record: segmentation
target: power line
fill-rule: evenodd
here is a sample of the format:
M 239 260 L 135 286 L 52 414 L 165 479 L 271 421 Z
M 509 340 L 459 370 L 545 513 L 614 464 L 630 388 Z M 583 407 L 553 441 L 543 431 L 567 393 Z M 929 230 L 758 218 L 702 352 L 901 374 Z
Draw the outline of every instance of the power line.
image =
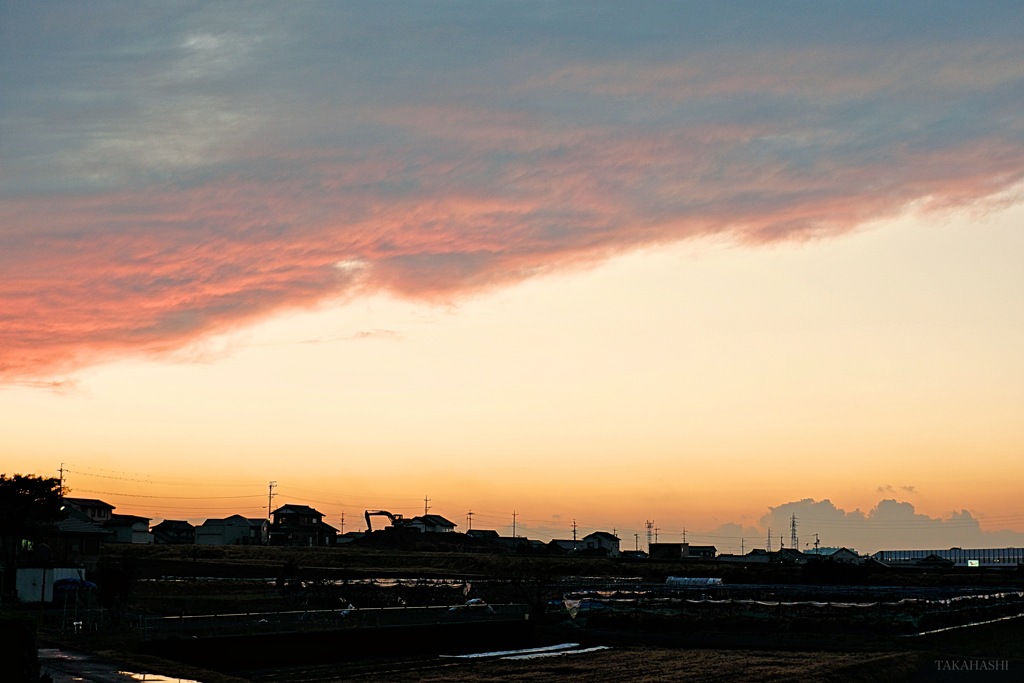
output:
M 201 487 L 215 487 L 219 488 L 232 487 L 245 487 L 258 485 L 258 482 L 246 483 L 233 483 L 223 484 L 204 481 L 169 481 L 153 479 L 146 475 L 124 476 L 119 476 L 115 474 L 99 474 L 69 466 L 65 463 L 63 467 L 63 472 L 75 474 L 81 476 L 148 484 L 178 486 Z M 119 472 L 123 475 L 131 473 Z
M 121 497 L 155 499 L 182 500 L 194 499 L 192 500 L 212 500 L 235 499 L 242 499 L 262 497 L 261 495 L 244 495 L 222 496 L 185 496 L 134 494 L 83 489 L 74 489 L 78 492 Z

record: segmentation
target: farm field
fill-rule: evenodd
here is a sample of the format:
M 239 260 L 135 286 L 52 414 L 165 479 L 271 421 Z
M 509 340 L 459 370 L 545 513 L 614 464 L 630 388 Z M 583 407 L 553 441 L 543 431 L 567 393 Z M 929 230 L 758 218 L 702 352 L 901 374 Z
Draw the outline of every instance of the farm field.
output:
M 887 573 L 875 571 L 843 575 L 850 583 L 807 581 L 798 567 L 744 570 L 707 563 L 629 563 L 587 558 L 501 557 L 470 553 L 374 549 L 198 548 L 122 547 L 104 557 L 107 579 L 122 589 L 119 605 L 106 607 L 107 615 L 120 611 L 121 632 L 72 635 L 45 628 L 40 634 L 46 644 L 95 652 L 131 668 L 203 683 L 332 683 L 336 681 L 808 681 L 960 681 L 965 673 L 955 667 L 998 665 L 1000 670 L 984 672 L 984 681 L 1024 681 L 1024 618 L 1019 616 L 1020 573 Z M 325 633 L 261 635 L 251 628 L 217 634 L 254 657 L 219 657 L 216 636 L 201 658 L 191 659 L 140 638 L 137 624 L 190 615 L 225 615 L 274 624 L 272 613 L 300 613 L 299 619 L 327 618 L 355 604 L 355 610 L 441 610 L 470 598 L 484 598 L 495 605 L 517 603 L 530 610 L 529 632 L 448 627 L 402 626 L 345 632 L 333 627 Z M 600 650 L 520 661 L 494 657 L 469 660 L 438 656 L 571 641 Z M 663 593 L 666 576 L 717 576 L 724 579 L 720 587 Z M 592 595 L 583 602 L 605 602 L 606 608 L 569 617 L 560 600 L 569 595 Z M 278 643 L 307 642 L 292 655 L 261 659 Z M 921 622 L 887 623 L 886 609 L 912 618 L 924 611 Z M 958 627 L 922 636 L 914 633 L 949 624 Z M 871 610 L 848 604 L 877 602 Z M 965 622 L 992 622 L 960 629 Z M 871 618 L 846 619 L 847 613 Z

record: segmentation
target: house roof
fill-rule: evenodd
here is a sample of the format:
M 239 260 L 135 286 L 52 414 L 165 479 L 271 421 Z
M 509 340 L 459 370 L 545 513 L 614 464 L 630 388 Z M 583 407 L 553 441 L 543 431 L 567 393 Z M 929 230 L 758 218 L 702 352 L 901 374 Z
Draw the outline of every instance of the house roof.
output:
M 195 527 L 189 522 L 185 520 L 163 520 L 163 521 L 153 526 L 153 529 L 170 529 L 174 528 L 187 529 L 191 529 Z
M 467 535 L 478 538 L 496 539 L 500 537 L 499 533 L 495 530 L 481 529 L 471 529 L 466 532 Z
M 418 516 L 409 521 L 412 523 L 421 523 L 428 526 L 444 526 L 453 528 L 458 525 L 439 515 L 428 514 L 426 515 Z
M 145 523 L 148 528 L 150 518 L 132 515 L 113 514 L 110 520 L 105 521 L 105 526 L 114 526 L 139 523 L 140 522 Z
M 207 518 L 200 526 L 206 527 L 221 526 L 249 526 L 250 524 L 249 520 L 243 516 L 238 514 L 237 514 L 224 518 Z
M 71 507 L 66 509 L 66 517 L 55 524 L 59 533 L 66 534 L 100 534 L 105 535 L 109 532 L 101 526 L 97 524 L 89 517 L 76 508 Z
M 116 507 L 103 501 L 97 499 L 85 498 L 66 497 L 62 499 L 68 503 L 80 508 L 83 507 L 104 507 L 112 510 Z
M 621 539 L 613 534 L 603 531 L 598 531 L 587 535 L 583 538 L 598 537 L 604 540 L 611 541 L 620 541 Z
M 845 547 L 822 547 L 814 549 L 810 549 L 803 551 L 805 555 L 815 555 L 823 557 L 829 557 L 840 553 L 847 554 L 858 555 L 855 551 Z
M 304 505 L 286 504 L 273 511 L 273 514 L 298 514 L 317 515 L 322 516 L 322 513 L 311 507 Z

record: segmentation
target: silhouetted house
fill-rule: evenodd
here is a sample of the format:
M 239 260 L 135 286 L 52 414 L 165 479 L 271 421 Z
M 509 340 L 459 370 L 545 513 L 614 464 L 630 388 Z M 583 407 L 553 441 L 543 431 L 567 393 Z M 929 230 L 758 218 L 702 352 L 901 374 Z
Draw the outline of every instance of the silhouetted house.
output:
M 533 540 L 526 537 L 525 536 L 500 536 L 492 541 L 497 545 L 511 552 L 518 553 L 542 553 L 548 548 L 548 544 L 538 540 Z M 559 548 L 558 552 L 562 552 Z
M 648 554 L 641 550 L 621 550 L 619 556 L 621 560 L 644 560 L 648 559 Z
M 55 564 L 70 565 L 79 565 L 87 569 L 95 569 L 100 557 L 102 543 L 107 539 L 108 530 L 96 523 L 82 511 L 70 505 L 66 505 L 64 509 L 65 518 L 56 523 L 54 533 L 46 539 L 51 548 L 52 560 Z
M 112 517 L 115 507 L 100 500 L 96 499 L 64 497 L 63 500 L 65 507 L 69 506 L 77 510 L 86 516 L 89 520 L 101 525 L 110 520 Z
M 744 555 L 724 554 L 720 554 L 715 557 L 716 561 L 746 564 L 766 564 L 770 562 L 771 558 L 771 554 L 764 549 L 759 549 L 755 548 Z
M 601 531 L 589 534 L 583 538 L 584 548 L 588 551 L 598 552 L 611 557 L 618 557 L 620 553 L 620 539 L 613 534 Z
M 868 568 L 874 570 L 887 570 L 892 568 L 889 565 L 876 559 L 872 556 L 868 556 L 863 559 L 863 565 Z
M 854 551 L 845 547 L 839 548 L 827 547 L 829 548 L 818 548 L 806 550 L 803 554 L 807 559 L 812 560 L 817 558 L 825 561 L 848 564 L 861 564 L 863 559 Z
M 316 547 L 334 545 L 338 530 L 323 522 L 323 514 L 313 508 L 303 505 L 287 504 L 272 512 L 273 521 L 269 531 L 269 544 L 274 545 Z
M 407 522 L 406 526 L 416 529 L 421 532 L 453 532 L 457 524 L 456 524 L 439 515 L 428 514 L 412 518 Z
M 942 569 L 949 569 L 955 566 L 956 563 L 952 560 L 942 557 L 937 554 L 932 554 L 913 562 L 914 566 L 921 568 Z
M 685 559 L 715 559 L 717 552 L 716 546 L 700 545 L 692 545 L 688 543 L 682 543 L 682 557 Z
M 583 546 L 582 542 L 578 540 L 568 539 L 552 539 L 547 546 L 549 549 L 557 553 L 573 553 L 579 551 Z
M 471 529 L 466 532 L 466 536 L 480 540 L 491 541 L 495 542 L 499 541 L 500 537 L 499 533 L 495 530 L 479 529 Z
M 336 537 L 335 543 L 339 545 L 348 543 L 363 538 L 367 532 L 360 531 L 349 531 Z
M 678 560 L 682 558 L 683 554 L 683 543 L 649 543 L 648 557 L 652 560 Z
M 165 520 L 160 523 L 152 527 L 151 532 L 153 534 L 154 542 L 158 544 L 195 544 L 195 527 L 187 521 L 183 520 Z
M 771 562 L 775 564 L 805 564 L 808 560 L 799 550 L 787 548 L 783 548 L 773 553 Z
M 262 518 L 246 518 L 241 515 L 233 515 L 222 519 L 206 519 L 201 526 L 195 527 L 195 544 L 200 545 L 262 545 L 266 543 L 268 536 L 269 522 Z
M 103 525 L 109 534 L 107 540 L 114 543 L 145 544 L 153 543 L 154 539 L 149 530 L 149 518 L 131 515 L 112 514 L 110 519 L 106 521 Z
M 520 536 L 515 537 L 502 537 L 502 542 L 509 543 L 513 552 L 534 554 L 543 552 L 548 545 L 542 541 Z

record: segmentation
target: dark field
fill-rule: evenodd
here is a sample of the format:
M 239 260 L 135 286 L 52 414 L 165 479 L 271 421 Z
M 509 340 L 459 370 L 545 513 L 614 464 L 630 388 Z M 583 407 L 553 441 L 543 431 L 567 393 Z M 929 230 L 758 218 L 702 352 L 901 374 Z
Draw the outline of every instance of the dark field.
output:
M 306 683 L 341 681 L 923 681 L 966 680 L 1024 681 L 1024 617 L 1015 596 L 1023 584 L 1020 573 L 894 572 L 848 568 L 832 578 L 817 567 L 811 577 L 804 567 L 739 568 L 705 563 L 625 563 L 605 559 L 496 556 L 466 552 L 370 549 L 190 548 L 124 546 L 106 555 L 99 576 L 107 579 L 106 620 L 116 619 L 121 627 L 72 635 L 50 628 L 42 634 L 50 642 L 101 653 L 144 670 L 205 682 Z M 257 633 L 243 627 L 254 619 L 273 622 L 271 613 L 290 612 L 302 619 L 331 615 L 352 603 L 366 614 L 383 607 L 393 615 L 430 605 L 444 615 L 446 606 L 461 604 L 467 596 L 481 598 L 492 604 L 517 603 L 530 610 L 529 621 L 499 624 L 497 615 L 459 624 L 460 614 L 432 628 L 389 623 L 387 628 L 345 630 L 349 622 L 293 633 Z M 138 625 L 164 616 L 233 614 L 224 632 L 202 634 L 203 649 L 181 650 L 179 636 L 141 635 Z M 438 656 L 564 642 L 609 648 L 594 652 L 520 661 L 502 659 L 462 660 Z M 714 592 L 659 593 L 666 576 L 719 576 L 725 584 Z M 611 608 L 570 618 L 557 602 L 563 595 L 599 591 Z M 823 601 L 884 603 L 891 612 L 853 610 L 872 618 L 849 619 Z M 921 631 L 992 619 L 992 623 L 916 636 Z M 765 613 L 734 618 L 753 607 Z M 1010 601 L 991 598 L 1006 590 Z

